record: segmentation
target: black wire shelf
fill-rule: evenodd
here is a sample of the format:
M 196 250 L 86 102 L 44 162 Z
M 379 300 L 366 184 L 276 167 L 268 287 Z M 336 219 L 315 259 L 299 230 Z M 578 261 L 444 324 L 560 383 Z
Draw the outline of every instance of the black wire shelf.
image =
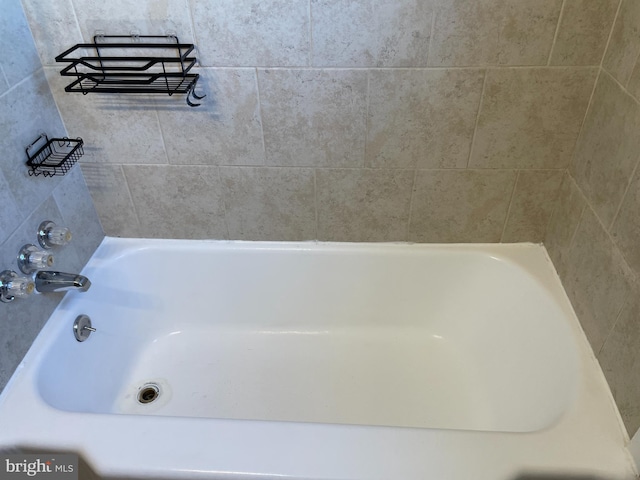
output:
M 26 147 L 28 172 L 30 176 L 37 176 L 42 175 L 46 177 L 50 177 L 58 175 L 64 175 L 68 172 L 84 153 L 82 139 L 56 138 L 49 139 L 47 135 L 42 133 L 33 143 Z
M 164 94 L 171 96 L 175 94 L 185 94 L 187 105 L 194 107 L 201 105 L 196 102 L 206 95 L 198 95 L 195 91 L 200 74 L 188 73 L 197 62 L 194 55 L 195 45 L 180 43 L 176 36 L 96 35 L 93 43 L 77 44 L 56 57 L 56 61 L 70 64 L 60 71 L 62 76 L 75 77 L 75 80 L 65 87 L 65 91 L 84 93 L 119 93 Z

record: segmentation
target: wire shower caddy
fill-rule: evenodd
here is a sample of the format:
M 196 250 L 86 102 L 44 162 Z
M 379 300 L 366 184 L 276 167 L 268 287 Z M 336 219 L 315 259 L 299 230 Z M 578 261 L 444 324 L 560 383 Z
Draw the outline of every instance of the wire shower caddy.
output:
M 76 78 L 64 90 L 68 92 L 91 93 L 127 93 L 150 94 L 185 94 L 187 105 L 194 107 L 201 105 L 196 101 L 202 99 L 206 95 L 198 95 L 195 90 L 200 74 L 189 73 L 197 61 L 194 54 L 195 48 L 194 44 L 181 43 L 176 35 L 157 36 L 147 35 L 95 35 L 92 43 L 77 44 L 56 57 L 57 62 L 69 64 L 61 70 L 60 75 Z
M 49 139 L 47 135 L 42 133 L 33 143 L 26 147 L 28 172 L 30 176 L 37 176 L 42 175 L 46 177 L 50 177 L 58 175 L 64 175 L 68 172 L 84 153 L 83 148 L 83 142 L 82 138 L 72 139 L 66 137 L 62 138 L 53 138 Z

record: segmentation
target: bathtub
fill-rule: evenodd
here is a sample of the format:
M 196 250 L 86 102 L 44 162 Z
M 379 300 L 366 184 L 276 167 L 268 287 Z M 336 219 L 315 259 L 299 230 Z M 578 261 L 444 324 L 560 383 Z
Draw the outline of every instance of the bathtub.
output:
M 88 293 L 69 292 L 48 321 L 0 397 L 0 447 L 79 452 L 98 474 L 111 478 L 235 479 L 239 478 L 352 479 L 445 479 L 529 480 L 547 478 L 633 479 L 636 474 L 625 445 L 627 439 L 606 383 L 542 245 L 451 245 L 272 243 L 156 240 L 106 238 L 82 272 L 93 282 Z M 75 340 L 71 324 L 81 314 L 89 315 L 96 330 L 84 343 Z

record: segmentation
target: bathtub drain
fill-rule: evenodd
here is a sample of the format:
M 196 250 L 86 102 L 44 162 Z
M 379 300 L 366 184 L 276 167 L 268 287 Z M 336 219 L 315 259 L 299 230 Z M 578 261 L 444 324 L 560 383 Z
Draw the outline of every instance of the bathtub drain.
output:
M 142 386 L 139 390 L 138 395 L 138 402 L 142 404 L 147 404 L 152 402 L 157 399 L 160 393 L 160 389 L 159 389 L 158 385 L 149 383 L 151 384 L 146 384 Z

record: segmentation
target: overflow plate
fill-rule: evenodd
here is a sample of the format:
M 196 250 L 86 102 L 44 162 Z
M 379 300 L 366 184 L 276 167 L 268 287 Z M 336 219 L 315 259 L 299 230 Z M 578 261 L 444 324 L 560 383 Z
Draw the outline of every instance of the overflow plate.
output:
M 92 327 L 91 319 L 86 315 L 83 314 L 78 316 L 74 322 L 73 327 L 75 337 L 78 342 L 82 342 L 88 339 L 91 333 L 96 331 L 96 329 Z

